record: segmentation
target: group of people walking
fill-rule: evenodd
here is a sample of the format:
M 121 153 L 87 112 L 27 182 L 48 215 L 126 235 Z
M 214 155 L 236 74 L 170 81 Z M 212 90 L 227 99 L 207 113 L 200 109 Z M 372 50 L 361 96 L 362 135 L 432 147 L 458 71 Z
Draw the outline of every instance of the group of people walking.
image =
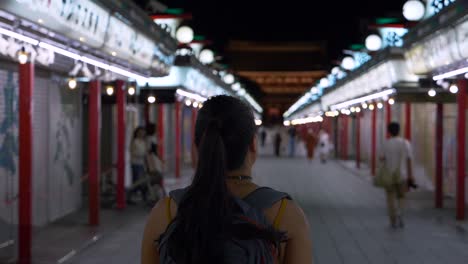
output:
M 262 148 L 266 149 L 268 136 L 272 137 L 271 143 L 273 144 L 273 153 L 276 157 L 280 157 L 285 151 L 288 157 L 294 157 L 298 156 L 298 150 L 305 150 L 305 155 L 311 162 L 317 153 L 322 163 L 326 163 L 327 160 L 332 149 L 332 144 L 330 141 L 329 135 L 324 129 L 320 129 L 317 131 L 310 128 L 304 133 L 298 133 L 297 129 L 293 126 L 288 128 L 286 133 L 280 128 L 272 129 L 269 131 L 263 127 L 260 131 L 260 140 Z M 287 136 L 286 140 L 282 139 Z
M 156 125 L 151 123 L 144 127 L 137 127 L 134 132 L 130 147 L 132 182 L 127 194 L 127 204 L 135 204 L 133 199 L 136 193 L 140 192 L 143 202 L 151 202 L 156 199 L 153 188 L 153 186 L 159 186 L 158 190 L 159 192 L 163 191 L 162 184 L 163 179 L 162 174 L 164 163 L 159 156 L 156 135 Z M 152 196 L 151 199 L 147 199 L 149 194 Z

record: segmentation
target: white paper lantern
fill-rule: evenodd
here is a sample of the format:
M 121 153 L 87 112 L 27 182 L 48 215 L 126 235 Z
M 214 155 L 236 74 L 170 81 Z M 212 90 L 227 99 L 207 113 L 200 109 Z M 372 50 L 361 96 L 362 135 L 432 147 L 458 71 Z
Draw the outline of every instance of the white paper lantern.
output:
M 382 41 L 381 37 L 375 34 L 371 34 L 366 38 L 365 43 L 366 48 L 370 51 L 376 51 L 381 49 L 382 47 Z
M 323 87 L 328 87 L 329 85 L 329 80 L 326 78 L 322 78 L 320 81 L 320 86 Z
M 230 74 L 226 74 L 223 78 L 224 82 L 227 84 L 233 84 L 235 80 L 235 78 L 232 74 L 228 73 Z
M 69 88 L 73 90 L 74 89 L 77 87 L 77 80 L 75 78 L 71 78 L 70 80 L 69 78 L 68 84 Z
M 337 75 L 340 71 L 340 68 L 336 66 L 331 70 L 331 72 L 333 75 Z
M 199 60 L 204 64 L 211 64 L 214 60 L 214 52 L 212 50 L 208 49 L 204 49 L 200 52 L 199 56 Z
M 149 96 L 147 99 L 148 102 L 151 103 L 151 104 L 156 102 L 156 97 L 154 96 Z
M 425 13 L 425 7 L 423 3 L 421 1 L 417 0 L 409 0 L 404 4 L 403 9 L 403 15 L 407 20 L 412 21 L 418 21 L 422 19 L 424 17 Z
M 107 96 L 108 95 L 110 96 L 114 94 L 114 90 L 113 86 L 107 86 L 106 89 Z
M 350 56 L 345 57 L 342 61 L 342 67 L 347 70 L 353 70 L 355 66 L 355 62 L 353 58 Z
M 193 29 L 187 26 L 183 26 L 179 28 L 178 29 L 176 33 L 176 39 L 181 43 L 189 43 L 193 41 L 194 35 Z
M 449 89 L 451 93 L 456 94 L 458 91 L 459 90 L 457 85 L 453 84 L 452 84 Z

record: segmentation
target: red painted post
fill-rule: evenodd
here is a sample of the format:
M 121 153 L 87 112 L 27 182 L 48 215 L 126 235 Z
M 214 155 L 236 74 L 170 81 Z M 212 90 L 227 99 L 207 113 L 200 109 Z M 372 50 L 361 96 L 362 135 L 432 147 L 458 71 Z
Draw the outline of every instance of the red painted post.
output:
M 392 120 L 392 106 L 388 101 L 385 103 L 386 109 L 386 129 L 391 122 Z M 386 137 L 387 139 L 390 138 L 390 135 L 387 129 L 385 130 L 387 130 Z
M 443 104 L 438 102 L 436 113 L 436 169 L 435 200 L 435 208 L 443 208 L 443 170 L 442 166 L 443 166 L 442 162 L 443 146 Z
M 339 143 L 338 147 L 339 153 L 339 157 L 340 159 L 344 159 L 344 121 L 345 116 L 344 115 L 340 115 L 338 118 L 338 129 Z
M 175 142 L 175 174 L 176 178 L 180 178 L 180 169 L 181 163 L 180 165 L 181 151 L 181 103 L 177 101 L 175 103 Z
M 34 64 L 29 63 L 19 65 L 19 161 L 19 207 L 18 214 L 19 228 L 18 232 L 19 236 L 19 264 L 31 264 L 32 215 L 32 164 L 33 139 L 32 116 L 34 80 Z
M 411 103 L 409 102 L 408 101 L 405 105 L 405 138 L 409 141 L 411 141 Z
M 158 119 L 157 123 L 158 133 L 158 154 L 161 160 L 164 160 L 164 106 L 163 104 L 159 104 L 158 107 Z
M 100 196 L 99 192 L 100 172 L 100 127 L 101 105 L 101 83 L 97 80 L 90 81 L 88 100 L 88 112 L 89 118 L 88 141 L 88 152 L 89 196 L 89 224 L 94 226 L 99 225 Z
M 360 121 L 361 115 L 362 114 L 358 113 L 356 115 L 356 153 L 356 168 L 360 169 L 360 161 L 361 157 L 360 140 Z
M 123 209 L 126 207 L 125 194 L 125 152 L 126 144 L 125 140 L 126 124 L 126 93 L 124 89 L 124 81 L 118 79 L 116 82 L 117 112 L 117 209 Z
M 465 139 L 466 131 L 466 118 L 467 84 L 467 80 L 459 80 L 458 83 L 459 90 L 457 95 L 458 111 L 457 125 L 458 129 L 457 140 L 457 188 L 456 192 L 457 202 L 457 220 L 465 220 L 465 170 L 466 166 L 465 162 L 466 152 L 466 137 Z
M 348 159 L 348 124 L 349 116 L 345 115 L 343 117 L 343 132 L 342 130 L 343 136 L 343 159 L 346 160 Z
M 373 109 L 375 110 L 372 110 L 371 131 L 371 175 L 375 176 L 376 174 L 376 154 L 377 156 L 376 149 L 376 140 L 377 120 L 377 109 Z

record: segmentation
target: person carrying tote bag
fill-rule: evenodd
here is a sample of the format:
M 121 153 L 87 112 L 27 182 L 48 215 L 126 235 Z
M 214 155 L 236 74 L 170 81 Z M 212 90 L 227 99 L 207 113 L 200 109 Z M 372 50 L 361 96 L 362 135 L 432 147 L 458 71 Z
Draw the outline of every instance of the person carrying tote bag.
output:
M 388 214 L 390 222 L 390 226 L 393 228 L 404 228 L 403 215 L 404 200 L 408 182 L 414 183 L 414 180 L 412 172 L 412 162 L 413 158 L 410 143 L 405 139 L 399 136 L 400 127 L 398 123 L 393 122 L 388 125 L 388 133 L 390 134 L 390 138 L 384 143 L 381 159 L 381 164 L 373 184 L 384 189 L 386 193 Z M 402 170 L 402 167 L 406 167 L 406 170 Z M 408 179 L 406 181 L 404 176 Z

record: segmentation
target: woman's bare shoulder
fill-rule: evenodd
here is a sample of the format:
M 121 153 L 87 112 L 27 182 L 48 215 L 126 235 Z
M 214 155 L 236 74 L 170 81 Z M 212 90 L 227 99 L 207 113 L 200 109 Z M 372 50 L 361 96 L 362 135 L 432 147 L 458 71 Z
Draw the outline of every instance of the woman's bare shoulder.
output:
M 149 231 L 156 240 L 166 229 L 170 222 L 169 218 L 172 219 L 175 215 L 177 211 L 176 205 L 173 200 L 169 196 L 159 200 L 152 209 L 149 215 L 147 222 L 147 228 L 144 232 Z M 169 207 L 171 213 L 169 217 L 168 208 Z M 168 204 L 170 201 L 170 207 Z

